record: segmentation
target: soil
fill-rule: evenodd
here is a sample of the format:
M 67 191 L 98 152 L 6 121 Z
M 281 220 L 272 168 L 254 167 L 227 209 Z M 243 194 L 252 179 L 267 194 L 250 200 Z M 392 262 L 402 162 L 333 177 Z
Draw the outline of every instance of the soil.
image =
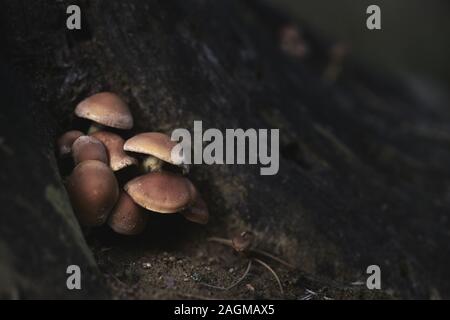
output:
M 275 279 L 268 270 L 253 262 L 248 275 L 236 286 L 230 289 L 209 288 L 208 284 L 225 288 L 235 283 L 244 273 L 248 265 L 249 258 L 226 246 L 205 240 L 209 233 L 194 226 L 187 226 L 180 216 L 178 221 L 165 222 L 167 232 L 178 235 L 174 240 L 162 243 L 160 238 L 164 236 L 150 226 L 146 233 L 134 239 L 117 236 L 107 229 L 88 240 L 94 253 L 100 269 L 106 277 L 108 285 L 114 298 L 121 299 L 277 299 L 382 299 L 394 297 L 384 292 L 371 292 L 365 288 L 365 281 L 345 284 L 340 284 L 314 278 L 302 271 L 301 266 L 291 269 L 276 262 L 265 259 L 279 276 L 284 292 L 282 294 Z M 179 233 L 172 229 L 175 225 L 187 230 L 183 233 Z

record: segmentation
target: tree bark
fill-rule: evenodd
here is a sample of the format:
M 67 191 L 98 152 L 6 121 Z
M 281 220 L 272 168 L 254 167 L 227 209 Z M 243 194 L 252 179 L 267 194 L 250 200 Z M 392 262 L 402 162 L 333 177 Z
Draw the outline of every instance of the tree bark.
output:
M 308 285 L 320 290 L 326 288 L 330 298 L 374 297 L 374 293 L 350 285 L 357 280 L 365 282 L 367 265 L 378 264 L 382 271 L 382 288 L 387 296 L 414 298 L 450 298 L 449 210 L 450 206 L 450 112 L 447 101 L 426 84 L 415 79 L 371 69 L 351 56 L 346 59 L 337 81 L 325 81 L 323 74 L 328 65 L 331 42 L 318 36 L 306 26 L 255 1 L 82 1 L 82 31 L 69 31 L 65 27 L 67 1 L 3 1 L 2 9 L 4 60 L 14 71 L 2 70 L 1 151 L 0 278 L 0 293 L 12 297 L 99 297 L 126 294 L 111 285 L 105 285 L 73 215 L 57 168 L 53 147 L 56 137 L 74 125 L 74 106 L 88 95 L 104 90 L 118 92 L 129 104 L 136 121 L 134 132 L 151 131 L 169 132 L 177 127 L 192 129 L 194 120 L 202 120 L 204 128 L 280 128 L 280 172 L 273 176 L 260 176 L 258 166 L 240 165 L 194 166 L 191 175 L 210 208 L 211 223 L 204 229 L 170 219 L 161 223 L 161 231 L 151 227 L 144 236 L 134 239 L 113 238 L 105 231 L 94 232 L 88 240 L 106 279 L 137 288 L 136 297 L 177 297 L 176 293 L 156 274 L 146 274 L 135 264 L 151 258 L 154 270 L 171 272 L 174 267 L 162 259 L 163 251 L 170 251 L 184 261 L 184 270 L 198 269 L 205 257 L 190 255 L 211 246 L 205 239 L 209 236 L 231 236 L 245 230 L 253 231 L 262 247 L 298 265 L 294 271 L 280 271 L 288 298 L 301 298 Z M 310 55 L 301 61 L 280 50 L 279 29 L 292 22 L 304 31 Z M 68 264 L 80 264 L 84 269 L 86 289 L 76 293 L 65 289 L 65 269 Z M 278 297 L 276 282 L 265 287 L 262 276 L 253 278 L 263 297 Z M 204 295 L 207 289 L 181 279 L 178 288 Z M 227 280 L 223 265 L 217 265 L 215 271 Z M 247 297 L 247 293 L 239 291 L 225 296 Z M 132 276 L 123 276 L 131 269 Z

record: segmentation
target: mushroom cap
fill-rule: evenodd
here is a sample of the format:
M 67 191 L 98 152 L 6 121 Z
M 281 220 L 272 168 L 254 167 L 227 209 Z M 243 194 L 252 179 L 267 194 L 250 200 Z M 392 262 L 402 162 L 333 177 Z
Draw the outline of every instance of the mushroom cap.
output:
M 108 219 L 108 225 L 117 233 L 124 235 L 137 235 L 143 231 L 147 223 L 147 216 L 144 212 L 143 208 L 137 205 L 126 192 L 122 191 L 119 198 Z
M 84 118 L 93 121 L 102 125 L 119 129 L 131 129 L 133 126 L 133 118 L 127 104 L 116 94 L 108 92 L 103 92 L 91 96 L 82 101 L 76 106 L 75 113 L 78 117 Z
M 127 140 L 124 145 L 124 150 L 132 152 L 144 154 L 153 156 L 164 161 L 175 165 L 179 164 L 172 160 L 171 155 L 172 148 L 178 143 L 172 140 L 169 136 L 165 134 L 157 132 L 145 132 L 137 135 Z
M 118 171 L 126 167 L 133 165 L 138 165 L 138 160 L 128 155 L 123 151 L 124 139 L 117 134 L 105 131 L 99 131 L 92 134 L 91 135 L 103 143 L 106 148 L 108 154 L 109 160 L 109 164 L 113 171 Z
M 247 250 L 252 244 L 253 238 L 253 234 L 250 232 L 245 231 L 240 234 L 239 235 L 232 238 L 232 245 L 234 249 L 238 252 L 242 252 Z
M 134 202 L 148 210 L 163 213 L 175 213 L 181 211 L 190 205 L 195 198 L 194 192 L 195 188 L 187 178 L 170 172 L 165 172 L 152 172 L 136 178 L 128 182 L 123 189 L 130 195 Z
M 57 139 L 57 144 L 59 156 L 63 156 L 68 155 L 72 152 L 72 146 L 75 140 L 79 138 L 80 136 L 85 135 L 80 131 L 76 130 L 72 130 L 65 133 Z
M 97 160 L 102 162 L 108 164 L 108 156 L 107 151 L 103 143 L 96 138 L 91 136 L 87 136 L 83 135 L 76 139 L 72 146 L 72 151 L 74 162 L 76 165 L 84 161 L 89 160 Z
M 105 163 L 95 160 L 87 160 L 76 166 L 68 180 L 66 187 L 75 213 L 81 225 L 86 226 L 98 226 L 103 224 L 106 220 L 111 210 L 114 206 L 119 196 L 119 189 L 117 181 L 112 170 Z
M 205 202 L 201 196 L 199 195 L 198 194 L 195 200 L 191 206 L 181 212 L 185 219 L 200 224 L 207 224 L 209 219 L 209 211 L 207 206 Z

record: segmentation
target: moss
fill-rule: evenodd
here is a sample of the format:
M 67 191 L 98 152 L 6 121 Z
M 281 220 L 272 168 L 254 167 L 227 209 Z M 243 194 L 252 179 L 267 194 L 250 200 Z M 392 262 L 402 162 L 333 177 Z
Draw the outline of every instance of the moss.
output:
M 52 206 L 55 210 L 57 212 L 65 219 L 73 220 L 73 215 L 71 207 L 70 207 L 68 199 L 64 192 L 59 188 L 58 188 L 53 185 L 48 185 L 45 189 L 45 198 Z
M 91 265 L 95 266 L 96 264 L 92 254 L 86 243 L 81 230 L 70 205 L 70 202 L 66 194 L 62 189 L 51 184 L 46 186 L 45 191 L 45 198 L 68 225 L 69 229 L 71 230 L 76 242 L 79 246 Z

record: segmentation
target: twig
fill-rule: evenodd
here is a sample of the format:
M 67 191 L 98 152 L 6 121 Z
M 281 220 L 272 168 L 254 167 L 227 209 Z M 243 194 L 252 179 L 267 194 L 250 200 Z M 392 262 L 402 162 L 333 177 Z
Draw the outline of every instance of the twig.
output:
M 250 269 L 252 265 L 252 260 L 249 260 L 249 262 L 246 269 L 244 273 L 237 281 L 230 285 L 231 286 L 225 287 L 217 286 L 201 282 L 200 284 L 207 287 L 216 289 L 220 290 L 224 290 L 226 291 L 231 289 L 236 286 L 243 281 L 248 274 Z
M 222 238 L 216 237 L 211 237 L 207 239 L 207 241 L 214 242 L 226 245 L 232 247 L 232 241 L 229 239 Z
M 289 268 L 294 269 L 295 267 L 295 266 L 265 251 L 257 249 L 251 249 L 250 251 L 260 255 L 262 255 L 275 261 Z
M 253 260 L 257 262 L 263 266 L 270 271 L 275 278 L 278 284 L 282 295 L 284 295 L 284 291 L 280 280 L 277 274 L 276 273 L 269 265 L 262 261 L 256 258 L 253 258 Z
M 123 285 L 126 285 L 123 281 L 116 276 L 112 274 L 110 274 L 106 275 L 112 277 L 115 281 Z

